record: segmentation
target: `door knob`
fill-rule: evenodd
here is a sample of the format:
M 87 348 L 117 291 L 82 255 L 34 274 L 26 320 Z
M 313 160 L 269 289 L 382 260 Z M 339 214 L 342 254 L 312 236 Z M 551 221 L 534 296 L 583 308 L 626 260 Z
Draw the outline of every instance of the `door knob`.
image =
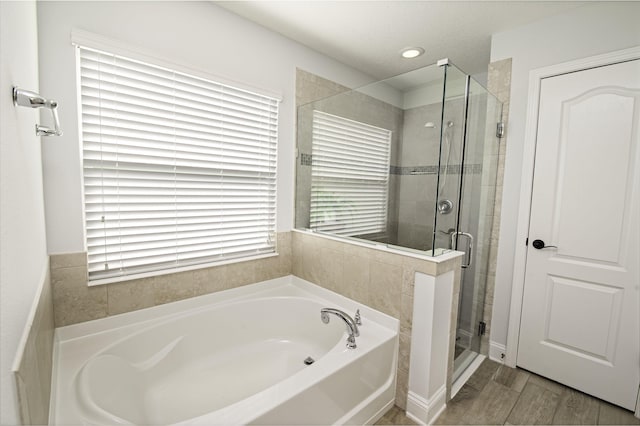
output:
M 557 246 L 547 246 L 543 240 L 537 239 L 532 242 L 533 247 L 538 250 L 546 248 L 557 248 Z

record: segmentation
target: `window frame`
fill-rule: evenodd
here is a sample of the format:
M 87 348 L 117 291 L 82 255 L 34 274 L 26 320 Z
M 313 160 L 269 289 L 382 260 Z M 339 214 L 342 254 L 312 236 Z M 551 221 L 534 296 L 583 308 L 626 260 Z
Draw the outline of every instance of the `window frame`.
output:
M 146 54 L 136 54 L 129 49 L 125 49 L 117 45 L 110 49 L 110 42 L 106 42 L 101 37 L 82 32 L 78 35 L 77 30 L 72 36 L 73 43 L 76 53 L 76 81 L 77 94 L 79 139 L 80 151 L 84 150 L 82 110 L 82 103 L 80 61 L 80 48 L 98 51 L 140 62 L 153 67 L 164 68 L 199 79 L 208 80 L 221 85 L 230 86 L 237 90 L 246 91 L 261 96 L 268 97 L 275 101 L 275 132 L 273 152 L 273 176 L 272 180 L 273 218 L 270 233 L 272 248 L 271 252 L 231 258 L 220 258 L 182 265 L 178 264 L 168 267 L 163 267 L 153 270 L 123 272 L 115 275 L 89 278 L 89 285 L 98 285 L 107 283 L 124 281 L 191 270 L 268 257 L 277 256 L 277 219 L 278 205 L 277 200 L 279 125 L 279 105 L 281 98 L 265 91 L 233 82 L 207 74 L 162 60 Z M 80 152 L 81 166 L 80 173 L 82 181 L 81 187 L 84 243 L 87 250 L 87 222 L 84 162 L 84 153 Z M 99 42 L 95 43 L 96 38 Z

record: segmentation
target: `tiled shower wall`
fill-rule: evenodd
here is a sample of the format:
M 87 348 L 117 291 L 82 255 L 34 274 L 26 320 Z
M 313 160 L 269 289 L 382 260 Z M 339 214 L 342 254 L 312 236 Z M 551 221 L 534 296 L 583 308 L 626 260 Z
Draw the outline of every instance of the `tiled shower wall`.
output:
M 455 269 L 451 328 L 449 338 L 449 379 L 452 373 L 455 336 L 455 320 L 457 313 L 461 258 L 459 257 L 440 263 L 343 242 L 311 234 L 293 231 L 292 236 L 292 273 L 297 276 L 376 309 L 400 320 L 400 342 L 397 374 L 396 405 L 406 410 L 411 342 L 415 272 L 421 272 L 434 277 Z M 447 388 L 450 390 L 450 379 Z
M 288 275 L 291 271 L 291 232 L 284 232 L 277 235 L 277 255 L 265 258 L 182 272 L 95 286 L 87 286 L 87 274 L 86 253 L 60 254 L 51 256 L 51 276 L 55 322 L 55 326 L 59 327 L 150 307 L 188 298 Z
M 404 112 L 403 138 L 401 143 L 400 168 L 396 171 L 398 184 L 398 232 L 395 244 L 422 250 L 430 249 L 432 245 L 435 210 L 436 186 L 438 167 L 440 127 L 432 128 L 425 127 L 425 122 L 430 121 L 436 123 L 440 121 L 441 110 L 440 103 L 409 109 Z

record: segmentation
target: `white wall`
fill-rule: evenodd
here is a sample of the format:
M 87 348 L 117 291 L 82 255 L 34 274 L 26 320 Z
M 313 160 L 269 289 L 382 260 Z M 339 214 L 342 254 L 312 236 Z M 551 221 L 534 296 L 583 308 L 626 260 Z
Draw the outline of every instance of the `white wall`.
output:
M 166 60 L 282 95 L 283 101 L 280 106 L 277 199 L 277 227 L 280 232 L 290 230 L 293 224 L 295 112 L 295 68 L 299 67 L 351 87 L 369 83 L 372 79 L 358 72 L 284 37 L 237 16 L 209 2 L 39 2 L 38 7 L 41 83 L 42 90 L 59 102 L 60 117 L 65 134 L 54 144 L 44 145 L 43 154 L 48 247 L 50 254 L 84 251 L 82 212 L 80 146 L 78 130 L 74 49 L 70 43 L 71 30 L 76 28 L 126 43 Z
M 524 138 L 529 76 L 531 70 L 573 60 L 640 45 L 640 2 L 618 2 L 614 3 L 590 5 L 516 29 L 496 34 L 492 38 L 491 62 L 513 57 L 511 96 L 508 130 L 508 145 L 506 154 L 502 211 L 491 337 L 492 342 L 506 345 L 515 247 L 516 244 L 524 244 L 524 240 L 516 240 L 516 232 L 520 195 L 523 154 L 522 148 Z
M 18 424 L 19 420 L 11 368 L 19 341 L 26 323 L 28 314 L 47 265 L 41 159 L 41 140 L 35 134 L 35 125 L 40 119 L 36 110 L 12 106 L 11 86 L 16 85 L 29 90 L 38 90 L 38 57 L 36 7 L 35 1 L 22 2 L 0 2 L 0 384 L 0 425 Z

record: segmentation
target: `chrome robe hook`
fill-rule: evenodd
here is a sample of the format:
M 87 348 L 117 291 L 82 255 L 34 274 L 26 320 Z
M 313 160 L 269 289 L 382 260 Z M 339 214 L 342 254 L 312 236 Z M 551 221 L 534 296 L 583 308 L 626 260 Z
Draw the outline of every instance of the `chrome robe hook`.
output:
M 14 105 L 35 108 L 46 108 L 51 111 L 54 123 L 54 129 L 44 126 L 36 124 L 36 134 L 39 136 L 59 136 L 63 133 L 60 127 L 57 111 L 57 102 L 43 97 L 35 92 L 22 89 L 14 86 L 12 92 Z

